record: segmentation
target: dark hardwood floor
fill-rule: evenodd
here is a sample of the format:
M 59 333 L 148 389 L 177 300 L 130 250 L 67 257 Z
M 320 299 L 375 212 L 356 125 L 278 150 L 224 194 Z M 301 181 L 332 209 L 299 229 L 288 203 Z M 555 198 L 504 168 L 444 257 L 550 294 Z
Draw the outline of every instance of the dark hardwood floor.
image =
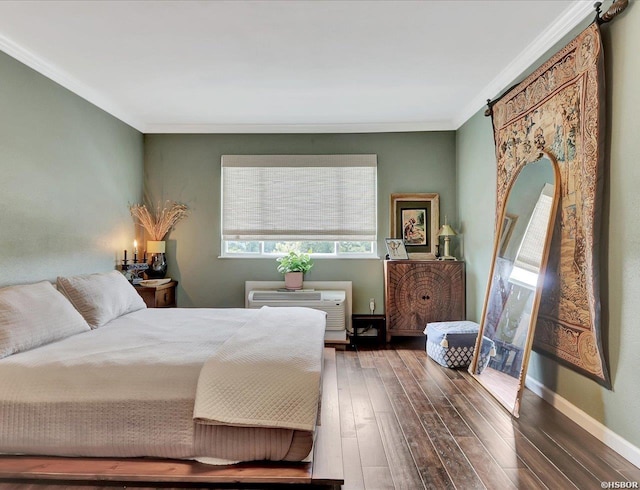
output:
M 526 390 L 519 419 L 514 419 L 464 371 L 443 368 L 424 353 L 424 339 L 395 340 L 386 350 L 364 349 L 338 352 L 338 377 L 345 475 L 344 490 L 361 489 L 505 489 L 509 488 L 590 489 L 602 488 L 602 482 L 640 482 L 640 470 L 589 434 L 537 396 Z
M 424 350 L 424 339 L 397 339 L 385 349 L 360 349 L 337 352 L 338 394 L 339 398 L 345 479 L 344 490 L 365 489 L 460 489 L 576 489 L 585 490 L 602 488 L 601 482 L 640 482 L 640 470 L 582 429 L 548 404 L 527 390 L 523 400 L 520 419 L 514 419 L 464 371 L 443 368 L 428 357 Z M 0 484 L 0 489 L 54 490 L 63 486 Z M 81 485 L 67 488 L 90 490 L 98 487 Z

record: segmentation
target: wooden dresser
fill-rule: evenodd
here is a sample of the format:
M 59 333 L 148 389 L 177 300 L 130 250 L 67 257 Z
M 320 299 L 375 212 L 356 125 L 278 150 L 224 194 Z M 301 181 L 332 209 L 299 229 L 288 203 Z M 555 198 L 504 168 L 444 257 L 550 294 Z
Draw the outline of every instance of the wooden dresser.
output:
M 465 275 L 464 262 L 458 261 L 386 260 L 384 264 L 385 290 L 386 336 L 387 343 L 394 336 L 422 336 L 427 323 L 431 322 L 461 320 L 465 320 Z

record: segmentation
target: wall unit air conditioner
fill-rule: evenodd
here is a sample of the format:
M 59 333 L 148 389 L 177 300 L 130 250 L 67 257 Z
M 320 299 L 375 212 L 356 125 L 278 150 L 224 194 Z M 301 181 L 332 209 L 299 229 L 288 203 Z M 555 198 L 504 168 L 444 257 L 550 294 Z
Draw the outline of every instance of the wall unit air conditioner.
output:
M 259 308 L 263 306 L 284 307 L 290 306 L 307 307 L 327 312 L 327 320 L 326 331 L 344 331 L 346 327 L 345 322 L 346 315 L 345 314 L 346 292 L 337 290 L 319 291 L 289 291 L 267 290 L 251 290 L 248 296 L 248 308 Z

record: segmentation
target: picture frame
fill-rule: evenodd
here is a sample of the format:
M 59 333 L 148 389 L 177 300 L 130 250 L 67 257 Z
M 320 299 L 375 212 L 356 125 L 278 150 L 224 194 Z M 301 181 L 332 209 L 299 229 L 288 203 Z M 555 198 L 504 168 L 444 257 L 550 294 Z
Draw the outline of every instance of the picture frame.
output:
M 400 260 L 409 258 L 403 240 L 399 238 L 385 238 L 385 240 L 388 256 L 390 260 Z
M 508 247 L 518 216 L 514 214 L 505 213 L 503 220 L 502 229 L 502 233 L 500 237 L 499 248 L 499 256 L 504 257 Z
M 438 249 L 438 241 L 437 234 L 439 227 L 439 193 L 392 193 L 390 199 L 390 237 L 403 240 L 409 259 L 424 260 L 435 260 Z

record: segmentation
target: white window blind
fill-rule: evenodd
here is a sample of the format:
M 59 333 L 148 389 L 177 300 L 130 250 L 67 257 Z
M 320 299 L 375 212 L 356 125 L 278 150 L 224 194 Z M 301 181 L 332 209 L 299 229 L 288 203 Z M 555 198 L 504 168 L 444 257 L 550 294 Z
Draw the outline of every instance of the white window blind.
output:
M 223 155 L 222 161 L 222 240 L 321 240 L 344 241 L 376 241 L 377 209 L 377 155 Z
M 541 267 L 543 251 L 546 243 L 547 231 L 549 220 L 554 218 L 549 216 L 553 208 L 554 190 L 554 186 L 550 184 L 546 184 L 542 190 L 531 216 L 515 259 L 512 274 L 510 280 L 524 282 L 527 286 L 536 287 L 538 276 Z M 528 276 L 528 280 L 521 279 Z

